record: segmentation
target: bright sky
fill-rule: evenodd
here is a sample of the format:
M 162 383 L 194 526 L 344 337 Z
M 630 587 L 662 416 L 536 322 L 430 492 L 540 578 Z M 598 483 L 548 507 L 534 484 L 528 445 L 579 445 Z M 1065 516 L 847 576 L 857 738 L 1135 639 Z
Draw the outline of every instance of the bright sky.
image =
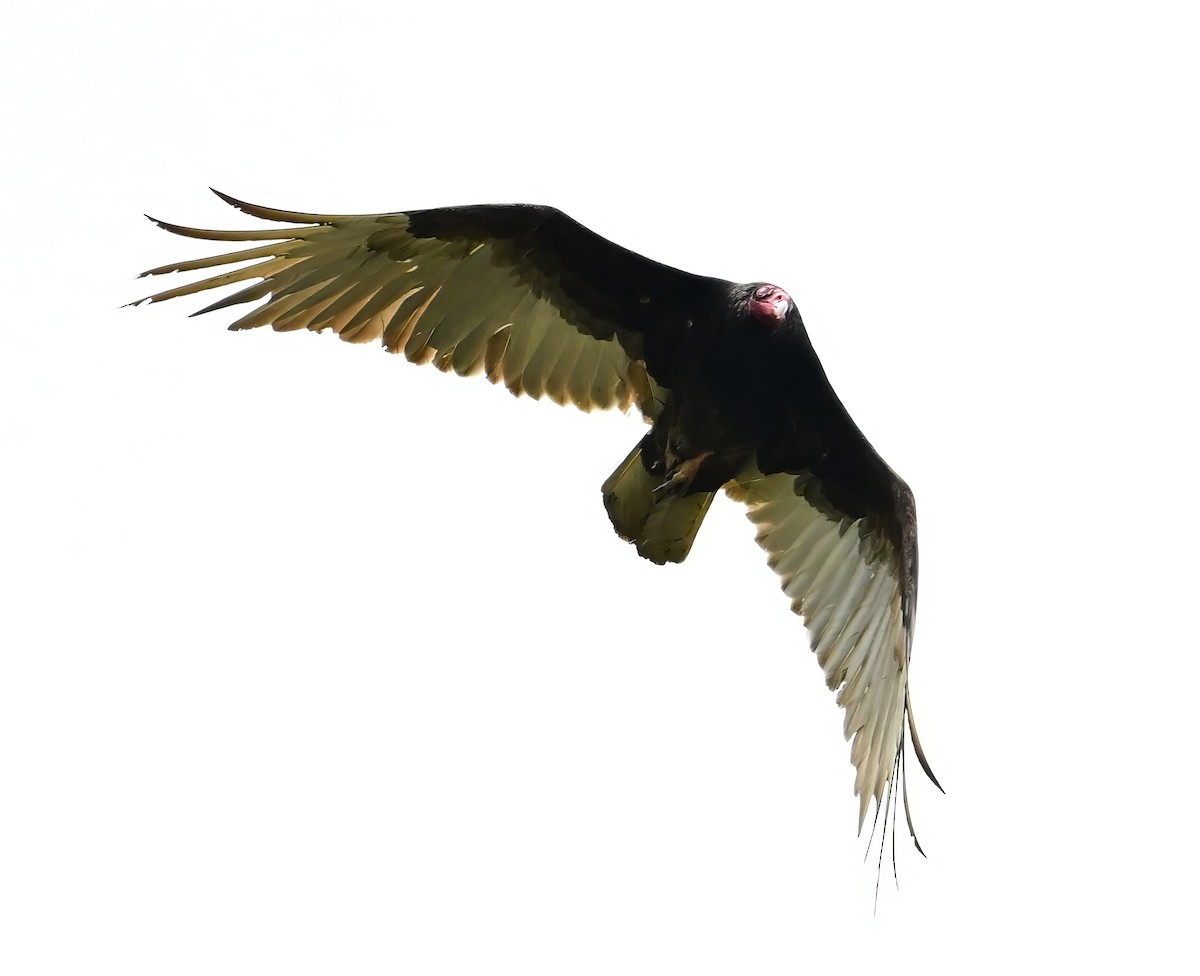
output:
M 18 11 L 0 39 L 6 304 L 0 335 L 0 541 L 0 970 L 9 973 L 779 974 L 806 971 L 1178 970 L 1192 954 L 1196 707 L 1195 377 L 1200 209 L 1195 15 L 1190 5 L 1002 4 L 736 4 L 713 16 L 663 4 L 491 4 L 115 3 Z M 923 742 L 948 795 L 913 775 L 910 793 L 927 860 L 899 837 L 900 891 L 886 878 L 873 916 L 874 856 L 865 866 L 841 715 L 738 505 L 719 499 L 684 566 L 655 568 L 612 534 L 598 487 L 645 429 L 633 415 L 586 416 L 312 334 L 227 333 L 228 312 L 188 321 L 203 299 L 121 309 L 153 288 L 135 273 L 220 248 L 158 232 L 140 214 L 207 227 L 253 227 L 204 189 L 208 184 L 264 205 L 342 214 L 509 200 L 554 204 L 606 236 L 668 264 L 733 280 L 776 280 L 795 296 L 831 380 L 866 435 L 915 490 L 921 519 L 921 592 L 911 689 Z

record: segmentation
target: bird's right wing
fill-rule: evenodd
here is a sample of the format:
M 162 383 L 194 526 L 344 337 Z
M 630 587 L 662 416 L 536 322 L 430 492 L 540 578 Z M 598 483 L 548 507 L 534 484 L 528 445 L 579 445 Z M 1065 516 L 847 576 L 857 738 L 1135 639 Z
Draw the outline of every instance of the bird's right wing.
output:
M 463 375 L 480 372 L 514 392 L 589 409 L 636 405 L 651 419 L 661 406 L 678 343 L 691 322 L 726 296 L 729 283 L 685 273 L 650 260 L 607 241 L 555 209 L 524 205 L 476 206 L 370 215 L 324 215 L 285 211 L 253 205 L 219 194 L 232 205 L 259 218 L 308 225 L 245 231 L 211 231 L 155 221 L 167 231 L 198 239 L 255 242 L 249 249 L 153 268 L 148 275 L 201 270 L 249 261 L 253 264 L 148 296 L 151 303 L 231 284 L 262 279 L 202 309 L 201 313 L 266 298 L 265 302 L 231 324 L 232 330 L 271 325 L 276 331 L 331 329 L 350 343 L 381 342 L 389 351 Z
M 872 797 L 880 810 L 903 772 L 906 719 L 913 748 L 923 769 L 936 784 L 916 734 L 908 694 L 908 670 L 916 595 L 916 535 L 915 508 L 909 488 L 892 474 L 893 507 L 886 513 L 845 512 L 830 504 L 825 488 L 811 471 L 764 474 L 752 466 L 726 485 L 727 494 L 747 505 L 761 545 L 795 611 L 803 617 L 828 687 L 837 691 L 837 703 L 845 710 L 844 733 L 852 742 L 851 757 L 856 770 L 854 793 L 860 798 L 860 830 Z M 907 795 L 901 783 L 907 815 Z

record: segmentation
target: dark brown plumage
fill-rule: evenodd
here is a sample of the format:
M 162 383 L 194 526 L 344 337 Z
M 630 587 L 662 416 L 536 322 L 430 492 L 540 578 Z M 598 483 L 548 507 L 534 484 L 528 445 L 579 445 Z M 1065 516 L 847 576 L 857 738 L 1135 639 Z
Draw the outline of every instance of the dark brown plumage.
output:
M 637 406 L 652 427 L 603 485 L 605 507 L 618 533 L 654 562 L 683 561 L 717 490 L 743 502 L 794 609 L 804 616 L 818 660 L 845 711 L 845 734 L 851 738 L 861 825 L 871 796 L 882 806 L 902 774 L 906 723 L 918 760 L 932 780 L 911 716 L 907 681 L 917 593 L 917 542 L 914 496 L 865 440 L 828 383 L 794 303 L 783 289 L 764 283 L 738 284 L 681 272 L 614 245 L 555 209 L 528 205 L 474 206 L 362 216 L 305 214 L 257 206 L 219 195 L 250 215 L 304 226 L 250 231 L 208 231 L 155 221 L 173 233 L 207 240 L 255 242 L 246 250 L 158 267 L 145 274 L 198 270 L 255 260 L 244 268 L 148 296 L 152 302 L 261 278 L 201 312 L 267 299 L 229 328 L 331 329 L 348 342 L 380 342 L 390 351 L 464 375 L 479 372 L 512 391 L 588 409 Z

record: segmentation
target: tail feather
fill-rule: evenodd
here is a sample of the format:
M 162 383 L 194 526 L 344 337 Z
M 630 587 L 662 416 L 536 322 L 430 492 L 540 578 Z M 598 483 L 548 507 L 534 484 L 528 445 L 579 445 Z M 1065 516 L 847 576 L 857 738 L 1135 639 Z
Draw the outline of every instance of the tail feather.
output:
M 686 558 L 715 492 L 700 492 L 688 495 L 654 494 L 665 479 L 648 471 L 642 459 L 642 444 L 638 444 L 602 485 L 605 506 L 616 531 L 622 538 L 635 544 L 640 555 L 656 563 L 681 562 Z

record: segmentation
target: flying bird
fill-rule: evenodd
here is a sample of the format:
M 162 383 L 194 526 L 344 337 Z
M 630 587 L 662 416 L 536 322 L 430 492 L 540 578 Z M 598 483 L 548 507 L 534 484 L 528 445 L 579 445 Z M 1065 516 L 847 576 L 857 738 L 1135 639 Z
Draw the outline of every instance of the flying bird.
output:
M 917 528 L 913 494 L 862 435 L 827 380 L 795 303 L 783 287 L 763 282 L 739 284 L 676 270 L 613 244 L 553 207 L 526 205 L 479 205 L 366 215 L 321 215 L 253 205 L 217 192 L 230 205 L 257 218 L 301 226 L 227 231 L 199 230 L 149 218 L 166 231 L 192 238 L 249 244 L 243 250 L 155 267 L 146 276 L 253 263 L 135 301 L 156 302 L 243 282 L 253 282 L 194 314 L 266 300 L 228 326 L 234 330 L 270 325 L 277 331 L 330 329 L 349 343 L 377 343 L 409 360 L 464 375 L 479 373 L 515 393 L 591 409 L 637 407 L 651 427 L 602 485 L 604 505 L 617 533 L 655 564 L 684 561 L 717 491 L 743 503 L 794 611 L 802 617 L 829 689 L 836 691 L 852 753 L 860 832 L 872 797 L 886 824 L 895 786 L 900 782 L 909 830 L 918 849 L 903 778 L 906 734 L 925 773 L 939 787 L 920 745 L 911 709 L 908 680 L 917 597 Z

